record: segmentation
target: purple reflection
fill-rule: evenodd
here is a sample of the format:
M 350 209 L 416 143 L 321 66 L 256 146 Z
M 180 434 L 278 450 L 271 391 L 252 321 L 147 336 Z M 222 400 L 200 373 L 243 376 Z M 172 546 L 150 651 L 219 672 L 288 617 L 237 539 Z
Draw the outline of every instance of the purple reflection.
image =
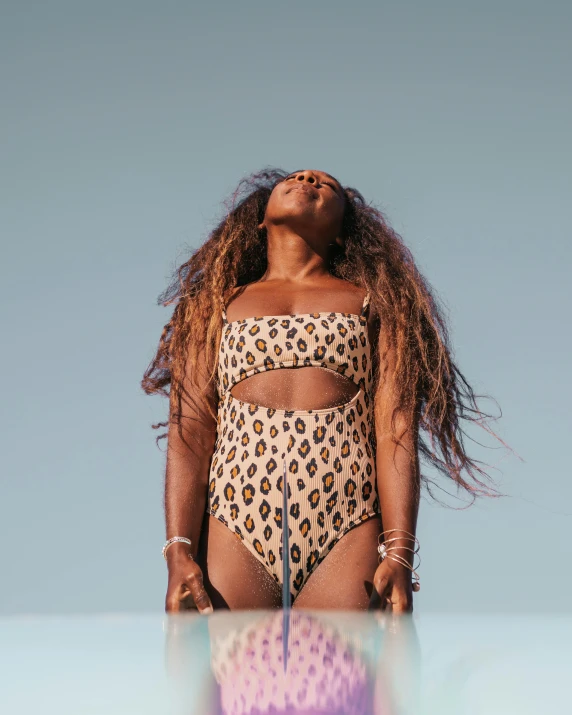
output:
M 373 678 L 357 644 L 339 633 L 334 627 L 307 613 L 289 611 L 289 629 L 284 629 L 282 612 L 278 611 L 246 627 L 212 639 L 211 664 L 212 670 L 220 689 L 220 711 L 226 715 L 260 715 L 270 713 L 295 713 L 308 715 L 322 713 L 360 715 L 373 712 Z M 284 668 L 284 636 L 287 632 L 287 660 Z

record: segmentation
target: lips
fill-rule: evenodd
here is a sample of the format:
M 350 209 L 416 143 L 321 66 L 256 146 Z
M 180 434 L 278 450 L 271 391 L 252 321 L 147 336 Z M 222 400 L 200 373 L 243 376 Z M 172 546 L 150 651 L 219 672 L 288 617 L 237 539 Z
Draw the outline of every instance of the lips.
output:
M 311 187 L 306 184 L 298 183 L 290 188 L 287 193 L 294 191 L 302 191 L 308 194 L 311 198 L 316 198 L 317 190 Z

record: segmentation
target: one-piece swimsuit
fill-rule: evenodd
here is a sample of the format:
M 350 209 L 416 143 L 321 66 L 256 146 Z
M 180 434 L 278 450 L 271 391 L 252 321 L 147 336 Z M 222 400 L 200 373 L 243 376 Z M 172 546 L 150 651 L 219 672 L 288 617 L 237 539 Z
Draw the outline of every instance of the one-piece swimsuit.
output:
M 259 560 L 278 583 L 282 584 L 283 565 L 282 532 L 284 523 L 288 524 L 288 551 L 291 597 L 295 598 L 312 572 L 341 538 L 354 527 L 380 513 L 373 444 L 371 349 L 366 315 L 369 293 L 364 300 L 360 314 L 337 312 L 256 316 L 228 322 L 224 311 L 217 370 L 218 398 L 217 438 L 210 464 L 207 511 L 234 532 L 250 552 Z M 333 407 L 303 410 L 277 409 L 243 401 L 233 396 L 230 390 L 239 382 L 264 371 L 308 366 L 332 370 L 353 382 L 359 389 L 349 401 Z M 284 465 L 287 484 L 287 515 L 283 514 Z

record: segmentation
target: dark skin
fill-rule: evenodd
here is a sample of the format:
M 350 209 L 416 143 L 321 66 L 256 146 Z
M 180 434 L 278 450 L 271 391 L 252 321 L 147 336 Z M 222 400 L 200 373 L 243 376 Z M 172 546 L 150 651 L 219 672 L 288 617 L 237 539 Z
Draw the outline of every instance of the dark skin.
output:
M 213 608 L 248 609 L 281 607 L 281 588 L 229 528 L 205 512 L 209 466 L 216 436 L 216 424 L 204 411 L 200 414 L 187 405 L 186 423 L 193 425 L 187 436 L 194 440 L 194 448 L 184 444 L 174 427 L 170 427 L 165 495 L 167 536 L 188 535 L 193 545 L 175 543 L 167 550 L 169 577 L 165 611 L 174 612 L 193 607 L 206 614 Z M 237 289 L 227 305 L 228 321 L 254 316 L 336 311 L 359 314 L 365 294 L 364 290 L 334 276 L 326 268 L 332 242 L 343 243 L 340 236 L 345 203 L 341 184 L 324 171 L 307 170 L 294 172 L 272 190 L 262 225 L 267 231 L 268 269 L 258 282 Z M 411 464 L 406 449 L 417 455 L 416 433 L 406 431 L 405 420 L 398 415 L 397 426 L 404 446 L 396 448 L 390 437 L 390 417 L 397 398 L 391 381 L 393 354 L 388 352 L 389 369 L 374 411 L 377 442 L 376 471 L 383 525 L 380 518 L 371 518 L 350 530 L 311 574 L 293 603 L 293 608 L 318 609 L 389 609 L 396 613 L 412 612 L 411 569 L 389 558 L 380 563 L 377 551 L 379 533 L 384 529 L 401 529 L 415 534 L 418 508 L 416 464 Z M 346 377 L 316 366 L 267 371 L 250 377 L 231 388 L 233 396 L 243 401 L 281 409 L 306 409 L 332 407 L 349 401 L 359 388 Z M 412 565 L 411 540 L 401 539 L 392 543 L 408 564 Z M 373 338 L 374 312 L 371 306 L 368 319 L 370 342 Z M 384 353 L 386 337 L 381 329 L 376 348 Z M 217 398 L 213 391 L 206 397 L 214 408 Z

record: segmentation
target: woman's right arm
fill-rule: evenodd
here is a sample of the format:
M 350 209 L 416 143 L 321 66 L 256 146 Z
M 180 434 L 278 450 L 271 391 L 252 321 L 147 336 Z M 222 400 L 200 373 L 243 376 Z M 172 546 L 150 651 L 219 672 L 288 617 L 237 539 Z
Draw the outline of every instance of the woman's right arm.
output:
M 217 425 L 207 409 L 208 402 L 215 411 L 215 389 L 210 388 L 206 394 L 200 394 L 207 381 L 204 360 L 199 360 L 195 368 L 197 376 L 195 385 L 186 377 L 181 410 L 182 435 L 178 426 L 170 414 L 169 424 L 164 502 L 167 540 L 177 535 L 191 539 L 191 546 L 183 542 L 174 542 L 166 551 L 169 577 L 165 606 L 166 612 L 175 612 L 194 606 L 202 613 L 209 613 L 213 606 L 204 588 L 202 571 L 194 559 L 196 557 L 206 505 L 209 468 L 215 445 Z

